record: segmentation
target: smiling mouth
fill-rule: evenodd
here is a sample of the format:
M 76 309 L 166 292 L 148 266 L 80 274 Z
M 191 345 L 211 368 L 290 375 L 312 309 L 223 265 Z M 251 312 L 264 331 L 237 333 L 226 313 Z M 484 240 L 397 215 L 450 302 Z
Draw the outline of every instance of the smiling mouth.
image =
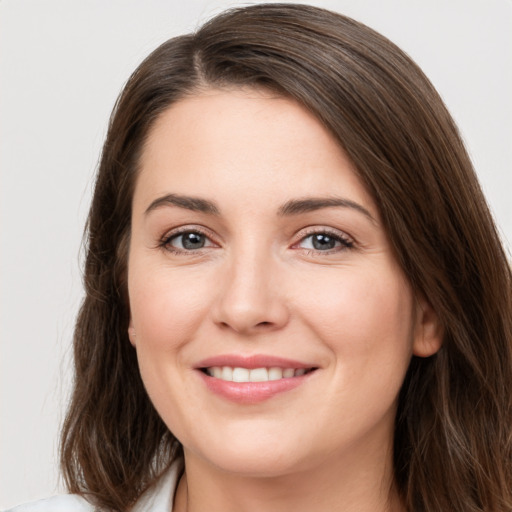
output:
M 274 381 L 299 377 L 316 370 L 316 368 L 292 368 L 270 367 L 252 368 L 250 369 L 241 367 L 219 366 L 201 368 L 202 372 L 213 378 L 225 381 L 242 383 L 247 382 L 263 382 Z

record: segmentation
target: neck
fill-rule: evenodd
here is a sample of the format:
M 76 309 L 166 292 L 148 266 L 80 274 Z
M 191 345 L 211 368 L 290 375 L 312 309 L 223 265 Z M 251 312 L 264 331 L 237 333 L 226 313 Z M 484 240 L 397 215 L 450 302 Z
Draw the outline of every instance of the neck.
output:
M 374 450 L 368 450 L 368 457 L 358 449 L 354 455 L 334 457 L 326 463 L 324 459 L 321 464 L 312 464 L 306 469 L 277 476 L 267 477 L 255 477 L 230 473 L 219 469 L 185 451 L 185 463 L 186 471 L 179 484 L 175 497 L 174 512 L 198 512 L 206 510 L 213 512 L 254 512 L 264 510 L 268 512 L 309 512 L 319 510 L 328 510 L 334 512 L 404 512 L 393 484 L 392 459 L 391 451 L 387 449 L 377 461 Z

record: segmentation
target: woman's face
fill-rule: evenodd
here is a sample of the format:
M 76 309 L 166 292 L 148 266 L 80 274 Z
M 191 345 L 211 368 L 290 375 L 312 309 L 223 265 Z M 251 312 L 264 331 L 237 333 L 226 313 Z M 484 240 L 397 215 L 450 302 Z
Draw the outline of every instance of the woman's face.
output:
M 439 348 L 429 306 L 413 299 L 412 291 L 393 255 L 374 202 L 361 183 L 345 153 L 317 119 L 292 100 L 253 90 L 210 90 L 172 105 L 156 122 L 145 146 L 133 201 L 133 214 L 128 271 L 128 282 L 131 317 L 129 333 L 136 350 L 145 387 L 158 412 L 190 456 L 224 470 L 253 475 L 276 475 L 329 463 L 345 455 L 390 453 L 397 396 L 412 354 L 427 356 Z

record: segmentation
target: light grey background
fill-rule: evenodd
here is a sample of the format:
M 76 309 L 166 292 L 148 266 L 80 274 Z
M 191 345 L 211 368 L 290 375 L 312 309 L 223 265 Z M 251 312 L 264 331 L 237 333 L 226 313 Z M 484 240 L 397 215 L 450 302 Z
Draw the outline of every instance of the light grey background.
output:
M 193 30 L 198 24 L 226 7 L 242 3 L 228 0 L 4 0 L 0 2 L 0 286 L 0 401 L 0 508 L 59 492 L 57 464 L 57 435 L 70 388 L 70 344 L 73 323 L 82 292 L 79 265 L 81 236 L 92 188 L 92 178 L 113 103 L 125 80 L 143 57 L 168 37 Z M 416 60 L 438 88 L 459 125 L 504 238 L 512 240 L 512 0 L 325 0 L 309 2 L 353 16 L 388 36 Z

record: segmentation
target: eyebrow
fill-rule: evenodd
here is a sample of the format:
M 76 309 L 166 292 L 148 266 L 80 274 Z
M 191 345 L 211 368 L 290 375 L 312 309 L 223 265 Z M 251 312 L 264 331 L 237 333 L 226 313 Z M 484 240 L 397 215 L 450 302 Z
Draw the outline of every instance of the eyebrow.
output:
M 145 211 L 145 215 L 149 214 L 152 211 L 164 206 L 177 206 L 181 208 L 213 215 L 220 215 L 220 212 L 216 205 L 211 201 L 205 199 L 194 197 L 175 194 L 168 194 L 154 200 Z
M 373 222 L 376 223 L 375 219 L 368 210 L 358 203 L 348 199 L 335 197 L 329 198 L 319 198 L 311 197 L 313 198 L 296 199 L 288 201 L 279 209 L 278 214 L 281 216 L 286 216 L 297 215 L 325 208 L 340 207 L 353 209 L 363 214 Z
M 358 203 L 348 199 L 333 197 L 309 197 L 307 198 L 289 200 L 280 207 L 278 211 L 278 216 L 292 216 L 310 212 L 326 208 L 337 207 L 349 208 L 363 214 L 374 223 L 377 222 L 368 210 Z M 165 206 L 175 206 L 189 210 L 217 216 L 220 215 L 220 210 L 214 202 L 201 198 L 176 194 L 167 194 L 154 200 L 145 211 L 146 216 L 152 211 Z

